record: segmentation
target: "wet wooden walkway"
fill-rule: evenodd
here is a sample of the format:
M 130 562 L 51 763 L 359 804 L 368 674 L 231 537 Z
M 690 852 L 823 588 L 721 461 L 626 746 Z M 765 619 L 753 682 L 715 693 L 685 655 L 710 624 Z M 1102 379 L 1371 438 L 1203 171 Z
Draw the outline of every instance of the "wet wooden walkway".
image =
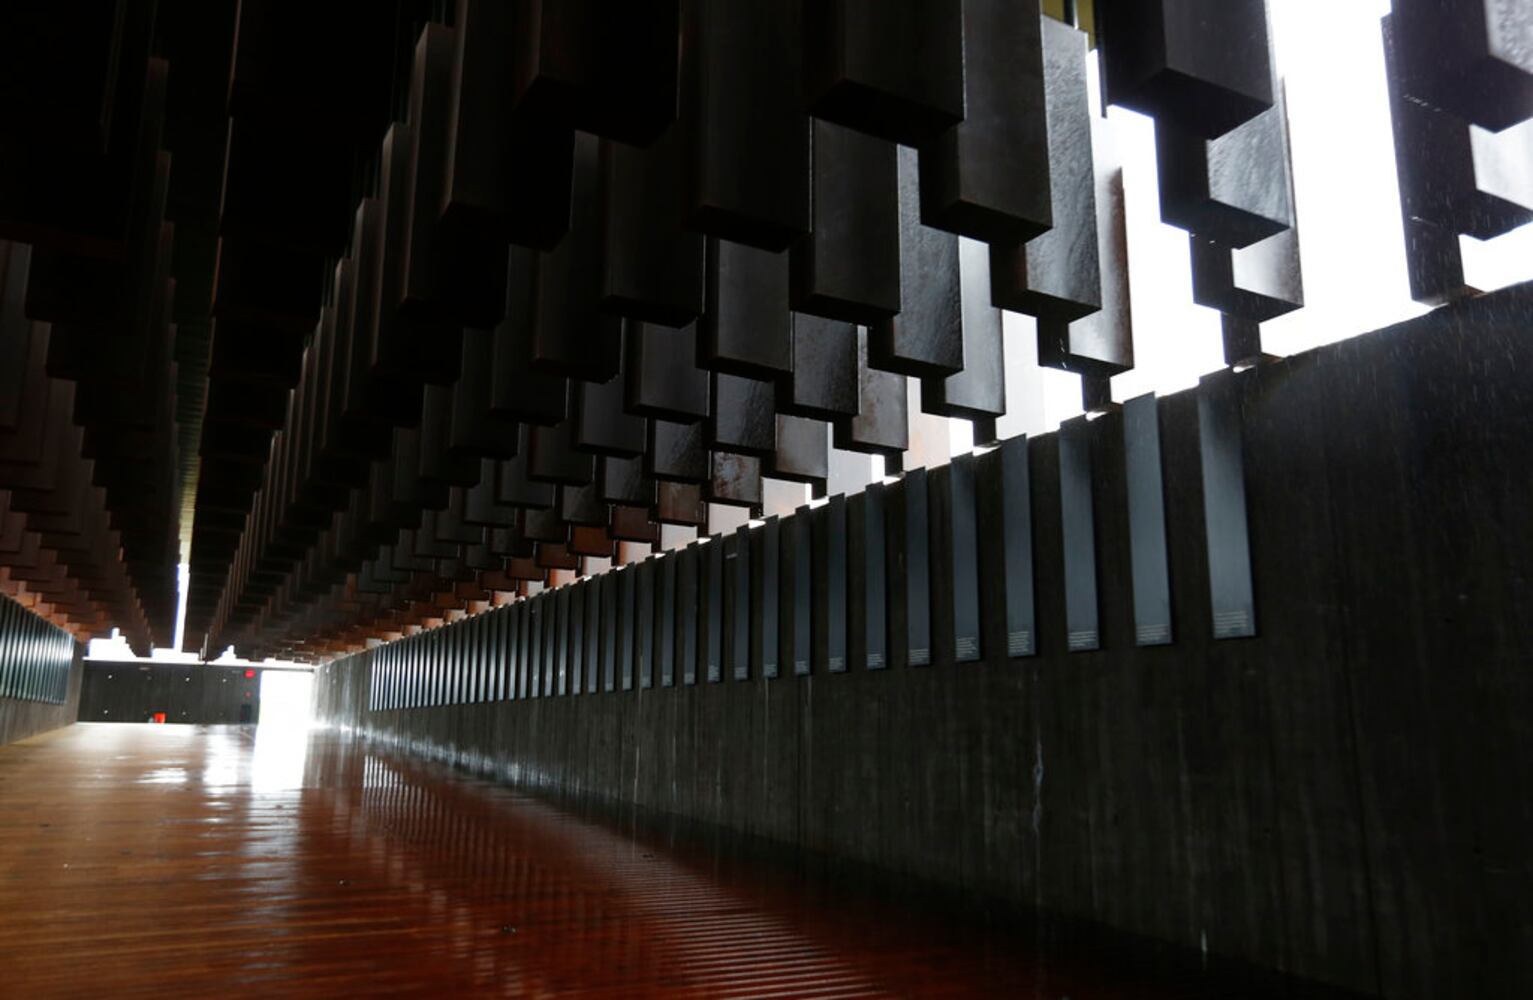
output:
M 1210 982 L 1146 982 L 1078 963 L 1041 960 L 1033 935 L 872 892 L 729 852 L 662 846 L 664 838 L 631 832 L 440 766 L 386 755 L 332 733 L 87 723 L 0 749 L 0 996 L 202 995 L 239 990 L 251 995 L 444 995 L 666 997 L 1032 996 L 1076 998 L 1228 995 Z

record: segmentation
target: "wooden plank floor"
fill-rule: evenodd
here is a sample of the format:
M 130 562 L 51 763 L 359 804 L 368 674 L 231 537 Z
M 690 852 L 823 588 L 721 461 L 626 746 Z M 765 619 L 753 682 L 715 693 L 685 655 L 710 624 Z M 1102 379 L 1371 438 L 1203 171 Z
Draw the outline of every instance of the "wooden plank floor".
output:
M 678 851 L 443 767 L 380 754 L 333 733 L 84 723 L 0 749 L 0 995 L 22 997 L 173 994 L 198 996 L 236 988 L 258 995 L 405 995 L 790 997 L 945 996 L 1134 997 L 1228 995 L 1212 983 L 1130 981 L 1099 969 L 1040 959 L 1027 934 L 906 905 L 716 853 Z

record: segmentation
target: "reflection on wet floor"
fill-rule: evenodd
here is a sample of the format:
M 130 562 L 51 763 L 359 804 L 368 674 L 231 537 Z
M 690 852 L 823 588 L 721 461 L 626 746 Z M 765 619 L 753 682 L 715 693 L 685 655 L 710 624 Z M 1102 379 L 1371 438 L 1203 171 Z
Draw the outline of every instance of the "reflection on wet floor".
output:
M 0 749 L 0 995 L 47 996 L 106 990 L 118 995 L 242 988 L 261 994 L 332 996 L 393 992 L 451 995 L 781 997 L 918 996 L 1139 997 L 1257 995 L 1256 982 L 1153 947 L 1105 941 L 1029 920 L 991 916 L 884 878 L 869 881 L 834 864 L 773 855 L 758 845 L 654 820 L 613 822 L 327 732 L 86 724 Z

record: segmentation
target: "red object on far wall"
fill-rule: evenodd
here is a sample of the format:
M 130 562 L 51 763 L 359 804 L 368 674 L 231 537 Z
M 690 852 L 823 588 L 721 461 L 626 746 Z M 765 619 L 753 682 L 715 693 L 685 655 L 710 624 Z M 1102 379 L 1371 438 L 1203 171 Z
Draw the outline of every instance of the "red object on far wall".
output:
M 157 712 L 152 715 L 153 722 L 157 724 L 165 724 L 166 720 L 166 712 Z
M 244 672 L 245 679 L 254 679 L 256 675 L 256 671 L 253 669 L 246 669 Z

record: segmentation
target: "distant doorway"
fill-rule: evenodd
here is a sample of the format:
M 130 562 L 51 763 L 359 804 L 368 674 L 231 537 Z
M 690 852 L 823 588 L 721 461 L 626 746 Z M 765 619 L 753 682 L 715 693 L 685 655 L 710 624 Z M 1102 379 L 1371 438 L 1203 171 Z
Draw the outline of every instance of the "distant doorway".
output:
M 310 726 L 311 713 L 312 673 L 306 670 L 267 670 L 260 670 L 259 724 L 263 727 L 306 729 Z

